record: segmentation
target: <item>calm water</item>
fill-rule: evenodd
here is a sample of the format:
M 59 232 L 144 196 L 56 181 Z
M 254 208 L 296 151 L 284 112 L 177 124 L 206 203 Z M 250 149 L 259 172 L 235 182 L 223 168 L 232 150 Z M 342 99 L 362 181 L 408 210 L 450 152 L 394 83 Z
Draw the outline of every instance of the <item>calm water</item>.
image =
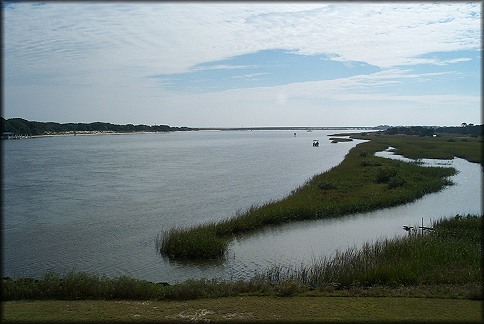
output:
M 419 223 L 424 216 L 424 222 L 458 213 L 481 213 L 481 166 L 458 159 L 443 162 L 453 164 L 460 172 L 452 178 L 456 185 L 407 205 L 366 214 L 352 215 L 339 219 L 296 223 L 265 230 L 232 242 L 226 262 L 196 264 L 172 262 L 162 258 L 155 248 L 155 239 L 162 230 L 174 226 L 187 226 L 228 217 L 255 204 L 281 198 L 311 177 L 340 163 L 347 152 L 360 141 L 331 144 L 326 135 L 334 132 L 316 131 L 311 133 L 286 131 L 243 131 L 239 132 L 196 132 L 39 138 L 26 140 L 3 141 L 3 275 L 41 277 L 49 270 L 65 273 L 71 270 L 93 272 L 110 276 L 127 275 L 152 281 L 180 282 L 190 278 L 246 278 L 274 264 L 301 263 L 323 255 L 331 255 L 334 251 L 382 237 L 405 234 L 401 225 Z M 320 148 L 312 148 L 312 139 L 320 139 Z

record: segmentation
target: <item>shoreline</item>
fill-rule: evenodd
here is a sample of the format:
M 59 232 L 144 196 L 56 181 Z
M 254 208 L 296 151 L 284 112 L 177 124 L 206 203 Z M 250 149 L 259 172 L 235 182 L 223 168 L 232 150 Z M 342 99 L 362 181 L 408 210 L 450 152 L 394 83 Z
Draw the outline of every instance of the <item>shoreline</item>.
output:
M 7 140 L 28 139 L 37 138 L 54 137 L 77 136 L 85 136 L 106 135 L 121 135 L 144 134 L 151 134 L 166 133 L 177 132 L 175 131 L 168 131 L 164 132 L 158 131 L 151 131 L 153 132 L 147 131 L 126 132 L 104 131 L 81 131 L 77 132 L 56 133 L 54 134 L 30 135 L 24 135 L 14 136 L 7 138 L 2 138 L 2 140 Z
M 81 131 L 77 132 L 70 132 L 53 134 L 35 135 L 31 137 L 34 138 L 46 137 L 67 136 L 84 136 L 103 135 L 122 135 L 139 134 L 160 133 L 166 133 L 164 132 L 149 132 L 145 131 L 137 132 L 125 132 L 105 131 Z
M 106 135 L 119 135 L 142 134 L 155 134 L 162 133 L 204 131 L 208 132 L 215 131 L 292 131 L 296 130 L 303 131 L 308 128 L 294 127 L 255 127 L 253 128 L 193 128 L 186 130 L 155 131 L 138 131 L 128 132 L 104 131 L 73 131 L 35 135 L 12 135 L 8 137 L 2 138 L 2 140 L 19 139 L 25 139 L 49 137 L 67 136 Z M 351 130 L 363 132 L 367 131 L 370 132 L 376 132 L 380 130 L 373 127 L 313 127 L 312 130 L 334 130 L 338 131 Z M 336 139 L 339 141 L 351 141 L 351 139 Z M 336 133 L 327 136 L 340 136 L 340 134 Z M 342 132 L 341 136 L 350 135 Z M 359 134 L 357 132 L 350 134 Z

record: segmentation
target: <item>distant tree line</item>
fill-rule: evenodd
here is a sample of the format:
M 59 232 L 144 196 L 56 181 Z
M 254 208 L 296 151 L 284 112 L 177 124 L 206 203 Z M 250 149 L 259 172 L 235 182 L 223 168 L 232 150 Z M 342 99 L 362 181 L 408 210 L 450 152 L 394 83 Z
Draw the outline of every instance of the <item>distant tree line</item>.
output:
M 462 135 L 481 136 L 483 135 L 484 125 L 479 125 L 467 124 L 463 123 L 462 126 L 452 127 L 427 127 L 423 126 L 397 127 L 391 127 L 385 130 L 384 133 L 390 135 L 401 134 L 419 136 L 431 136 L 441 134 L 453 134 Z
M 20 118 L 5 119 L 1 117 L 1 129 L 2 133 L 6 132 L 10 132 L 16 135 L 29 135 L 27 136 L 52 134 L 70 132 L 98 131 L 101 132 L 161 132 L 184 131 L 195 130 L 187 127 L 171 127 L 167 125 L 156 125 L 150 126 L 141 124 L 137 125 L 130 124 L 122 125 L 101 122 L 85 123 L 68 123 L 44 122 L 30 121 Z

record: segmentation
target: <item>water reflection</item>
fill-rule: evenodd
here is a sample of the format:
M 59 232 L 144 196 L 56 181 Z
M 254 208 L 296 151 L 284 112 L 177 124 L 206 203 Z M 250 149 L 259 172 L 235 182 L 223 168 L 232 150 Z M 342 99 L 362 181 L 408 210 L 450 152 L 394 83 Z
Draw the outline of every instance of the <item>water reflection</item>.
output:
M 162 258 L 164 262 L 168 262 L 172 266 L 181 268 L 182 267 L 191 267 L 199 269 L 208 269 L 214 267 L 223 266 L 227 259 L 227 255 L 221 258 L 213 259 L 198 260 L 184 259 L 171 259 L 161 254 L 161 258 Z

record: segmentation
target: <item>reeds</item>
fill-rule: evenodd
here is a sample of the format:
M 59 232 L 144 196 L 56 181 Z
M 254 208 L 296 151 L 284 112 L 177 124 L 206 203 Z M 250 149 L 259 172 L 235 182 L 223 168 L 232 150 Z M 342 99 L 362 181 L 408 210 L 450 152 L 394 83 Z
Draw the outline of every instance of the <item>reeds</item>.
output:
M 227 240 L 216 235 L 216 227 L 212 224 L 202 226 L 198 226 L 186 229 L 182 228 L 173 228 L 162 233 L 161 238 L 158 242 L 160 251 L 165 251 L 165 254 L 169 257 L 185 259 L 208 259 L 221 257 L 225 254 L 228 242 Z
M 269 285 L 258 280 L 242 281 L 232 281 L 197 279 L 190 279 L 182 283 L 171 285 L 164 283 L 156 283 L 123 276 L 114 278 L 81 272 L 71 272 L 62 277 L 53 272 L 48 272 L 42 279 L 22 278 L 16 279 L 2 278 L 2 300 L 47 300 L 51 299 L 62 300 L 184 300 L 202 298 L 212 298 L 234 296 L 246 293 L 258 294 L 268 292 Z
M 330 287 L 355 287 L 384 286 L 396 287 L 401 286 L 430 285 L 461 285 L 480 282 L 481 276 L 481 233 L 482 217 L 469 215 L 464 217 L 458 215 L 451 219 L 440 220 L 433 225 L 435 230 L 427 234 L 416 235 L 400 238 L 380 240 L 373 244 L 364 244 L 361 249 L 351 248 L 338 253 L 332 258 L 322 258 L 314 261 L 309 265 L 302 265 L 298 267 L 284 267 L 276 266 L 259 275 L 260 279 L 279 284 L 286 281 L 297 282 L 308 287 L 323 289 Z
M 104 276 L 82 272 L 70 272 L 66 276 L 62 277 L 53 272 L 48 272 L 42 279 L 36 280 L 29 278 L 22 278 L 15 280 L 7 278 L 2 278 L 2 300 L 8 300 L 31 299 L 54 299 L 67 300 L 90 299 L 133 299 L 138 300 L 155 298 L 160 295 L 160 291 L 163 287 L 144 280 L 139 280 L 123 276 L 112 279 Z

